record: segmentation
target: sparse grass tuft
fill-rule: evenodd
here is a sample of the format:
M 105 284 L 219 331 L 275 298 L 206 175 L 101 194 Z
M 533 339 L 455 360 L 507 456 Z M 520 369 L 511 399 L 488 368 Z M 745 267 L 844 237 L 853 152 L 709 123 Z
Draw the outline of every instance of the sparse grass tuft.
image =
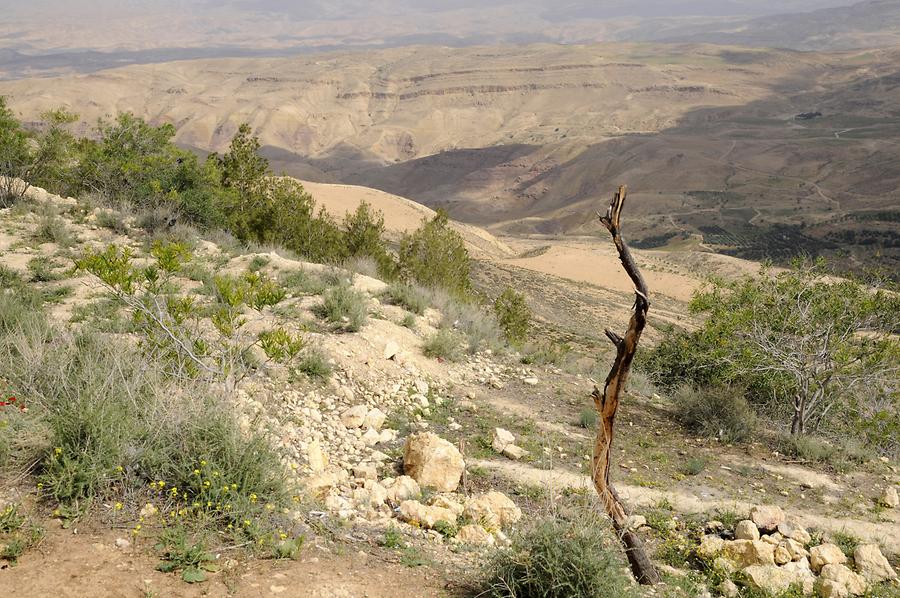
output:
M 315 313 L 337 327 L 349 332 L 357 332 L 364 326 L 368 318 L 368 302 L 365 295 L 354 289 L 348 284 L 341 284 L 331 287 L 325 291 L 322 303 L 314 309 Z
M 317 348 L 310 348 L 304 351 L 297 366 L 297 370 L 311 378 L 323 380 L 329 378 L 332 372 L 332 367 L 327 357 L 324 352 Z
M 321 294 L 327 286 L 320 276 L 309 272 L 305 270 L 295 270 L 280 276 L 280 281 L 283 286 L 295 294 L 314 295 Z
M 379 268 L 377 263 L 372 257 L 360 255 L 349 258 L 343 263 L 343 267 L 348 271 L 377 279 L 379 278 Z
M 383 299 L 388 303 L 401 306 L 413 313 L 421 316 L 430 303 L 430 294 L 428 290 L 422 287 L 416 285 L 400 282 L 395 282 L 386 289 L 383 294 Z
M 44 256 L 38 256 L 33 258 L 28 262 L 27 267 L 31 274 L 30 278 L 31 282 L 53 282 L 61 279 L 62 275 L 55 271 L 57 265 L 52 258 Z
M 686 476 L 695 476 L 700 474 L 705 468 L 707 464 L 707 459 L 700 457 L 692 457 L 683 462 L 678 468 L 679 472 Z
M 69 247 L 73 244 L 75 240 L 73 236 L 66 226 L 63 220 L 54 214 L 47 213 L 43 216 L 33 234 L 33 240 L 38 243 L 55 243 L 62 247 Z
M 256 433 L 242 434 L 233 411 L 221 408 L 227 401 L 222 392 L 204 382 L 166 376 L 165 364 L 146 357 L 134 348 L 85 331 L 76 336 L 50 328 L 41 315 L 33 311 L 20 312 L 18 326 L 0 331 L 0 376 L 19 400 L 27 401 L 30 423 L 46 430 L 40 439 L 12 451 L 13 467 L 24 469 L 36 463 L 43 494 L 65 505 L 106 499 L 126 501 L 146 496 L 148 485 L 155 484 L 157 503 L 174 505 L 214 528 L 223 530 L 241 517 L 256 522 L 265 502 L 280 503 L 283 497 L 283 474 L 277 457 L 268 447 L 264 438 Z
M 410 313 L 407 313 L 400 322 L 399 324 L 404 327 L 415 331 L 416 325 L 416 319 L 414 315 Z
M 127 235 L 129 229 L 125 222 L 124 215 L 119 211 L 108 209 L 101 209 L 96 212 L 96 224 L 101 227 L 111 230 L 121 235 Z
M 423 349 L 425 356 L 450 361 L 459 361 L 462 356 L 460 349 L 460 340 L 458 336 L 449 330 L 441 329 L 436 333 L 425 341 Z

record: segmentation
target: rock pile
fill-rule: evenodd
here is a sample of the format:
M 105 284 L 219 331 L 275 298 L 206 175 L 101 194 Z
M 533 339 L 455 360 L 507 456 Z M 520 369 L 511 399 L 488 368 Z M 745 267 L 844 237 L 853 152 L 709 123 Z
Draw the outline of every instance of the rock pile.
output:
M 726 530 L 704 536 L 697 551 L 700 557 L 711 562 L 714 567 L 729 573 L 740 572 L 747 584 L 774 595 L 781 594 L 794 585 L 801 587 L 805 595 L 816 593 L 824 598 L 841 598 L 864 595 L 870 584 L 897 578 L 897 575 L 876 544 L 862 544 L 854 551 L 852 564 L 837 545 L 825 542 L 811 547 L 812 537 L 798 520 L 788 517 L 778 506 L 758 506 L 751 509 L 750 518 L 737 523 L 733 532 L 734 539 L 725 539 Z M 727 581 L 719 590 L 725 596 L 737 596 L 737 586 Z

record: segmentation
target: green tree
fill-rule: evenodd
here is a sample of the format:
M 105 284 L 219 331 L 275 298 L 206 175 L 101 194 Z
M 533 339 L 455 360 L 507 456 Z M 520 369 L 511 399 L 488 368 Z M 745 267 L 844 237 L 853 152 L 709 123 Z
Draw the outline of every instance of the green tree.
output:
M 400 272 L 402 276 L 428 287 L 445 289 L 457 296 L 466 296 L 470 290 L 470 259 L 462 236 L 450 227 L 448 216 L 443 210 L 439 210 L 433 219 L 426 222 L 412 234 L 404 236 L 401 241 L 398 259 Z
M 82 141 L 80 145 L 80 160 L 74 175 L 75 182 L 81 189 L 96 192 L 113 201 L 124 201 L 141 208 L 168 207 L 197 225 L 206 227 L 221 226 L 223 222 L 223 208 L 233 195 L 221 186 L 221 174 L 215 161 L 199 162 L 195 155 L 179 148 L 172 142 L 175 132 L 174 126 L 166 124 L 156 127 L 129 113 L 122 113 L 112 122 L 100 122 L 97 128 L 98 142 Z
M 225 155 L 220 157 L 213 155 L 213 159 L 217 160 L 221 169 L 222 181 L 225 186 L 234 189 L 243 197 L 249 197 L 263 192 L 265 181 L 271 174 L 267 160 L 259 154 L 260 144 L 258 137 L 252 135 L 252 129 L 248 123 L 244 123 L 239 126 L 238 131 L 233 138 L 228 151 Z
M 346 215 L 343 224 L 345 250 L 347 257 L 368 256 L 375 260 L 380 274 L 383 278 L 390 279 L 394 278 L 396 274 L 396 264 L 392 256 L 387 250 L 384 238 L 385 231 L 383 213 L 373 210 L 367 202 L 361 202 L 354 213 Z
M 58 187 L 66 169 L 70 166 L 70 151 L 75 140 L 66 127 L 76 121 L 78 117 L 63 110 L 48 111 L 42 115 L 43 124 L 38 130 L 32 131 L 26 130 L 16 118 L 7 105 L 5 97 L 0 96 L 0 178 L 0 207 L 6 207 L 23 197 L 32 184 L 39 184 L 54 190 Z
M 507 288 L 496 299 L 493 307 L 499 323 L 509 341 L 514 344 L 520 344 L 526 340 L 532 315 L 524 296 L 511 288 Z
M 770 415 L 785 414 L 790 420 L 791 433 L 797 435 L 818 430 L 829 418 L 839 424 L 852 419 L 861 429 L 878 420 L 880 429 L 897 427 L 900 408 L 900 346 L 896 334 L 900 320 L 900 300 L 895 293 L 874 289 L 855 280 L 837 280 L 826 277 L 822 263 L 798 264 L 796 268 L 776 274 L 764 269 L 759 276 L 732 282 L 714 280 L 693 298 L 690 309 L 707 317 L 702 327 L 693 333 L 672 333 L 655 350 L 645 366 L 656 379 L 666 382 L 735 383 L 747 385 L 752 399 L 770 404 Z

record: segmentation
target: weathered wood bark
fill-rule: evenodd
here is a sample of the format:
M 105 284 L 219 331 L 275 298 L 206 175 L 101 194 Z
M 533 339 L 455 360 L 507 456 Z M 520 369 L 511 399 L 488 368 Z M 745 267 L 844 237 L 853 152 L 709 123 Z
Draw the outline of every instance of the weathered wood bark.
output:
M 643 584 L 654 584 L 660 581 L 658 572 L 647 554 L 640 537 L 626 527 L 627 511 L 609 480 L 611 450 L 615 418 L 619 403 L 620 394 L 625 385 L 641 334 L 645 326 L 649 303 L 647 286 L 620 232 L 620 216 L 626 195 L 626 186 L 620 186 L 605 215 L 598 213 L 600 220 L 611 234 L 622 264 L 635 286 L 635 297 L 634 311 L 624 338 L 608 329 L 604 332 L 616 348 L 616 356 L 603 390 L 595 387 L 592 395 L 600 417 L 594 449 L 592 478 L 596 490 L 624 545 L 629 562 L 636 579 Z

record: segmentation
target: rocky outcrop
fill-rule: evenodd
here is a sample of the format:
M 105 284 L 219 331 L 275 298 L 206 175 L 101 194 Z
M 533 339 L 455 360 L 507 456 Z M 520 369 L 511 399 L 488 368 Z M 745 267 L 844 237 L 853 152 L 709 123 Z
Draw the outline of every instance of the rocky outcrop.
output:
M 813 571 L 818 572 L 825 566 L 832 564 L 843 564 L 848 560 L 839 547 L 834 544 L 829 543 L 826 543 L 810 548 L 810 561 Z
M 431 488 L 441 491 L 452 492 L 457 489 L 465 464 L 461 454 L 457 448 L 447 441 L 430 432 L 423 432 L 411 436 L 407 439 L 404 449 L 404 470 L 406 474 L 416 480 L 420 486 Z
M 778 526 L 785 521 L 785 515 L 782 509 L 777 506 L 755 506 L 751 509 L 750 518 L 761 532 L 773 532 L 777 530 Z
M 873 544 L 860 544 L 854 551 L 853 560 L 856 567 L 863 578 L 870 582 L 875 583 L 898 578 L 897 574 L 877 545 Z

